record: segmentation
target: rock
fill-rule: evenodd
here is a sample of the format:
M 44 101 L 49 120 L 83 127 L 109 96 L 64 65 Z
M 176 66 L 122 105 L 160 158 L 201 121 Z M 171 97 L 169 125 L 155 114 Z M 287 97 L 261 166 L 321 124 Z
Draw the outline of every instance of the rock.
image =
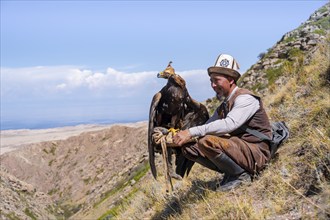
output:
M 317 45 L 317 41 L 315 40 L 309 40 L 307 43 L 307 45 L 309 45 L 313 46 Z
M 29 219 L 26 213 L 27 209 L 31 215 L 38 219 L 57 219 L 50 211 L 53 206 L 53 202 L 49 196 L 44 194 L 41 192 L 35 192 L 35 189 L 32 185 L 22 181 L 2 169 L 0 171 L 1 178 L 0 185 L 0 190 L 1 200 L 0 205 L 1 215 L 1 219 L 7 216 L 12 216 L 14 212 L 15 219 Z M 58 211 L 62 211 L 59 207 Z
M 319 24 L 321 19 L 324 19 L 325 17 L 329 17 L 329 3 L 325 6 L 327 10 L 322 9 L 316 12 L 310 16 L 309 20 L 303 23 L 297 28 L 283 35 L 279 42 L 273 46 L 265 56 L 268 58 L 261 59 L 246 72 L 243 76 L 240 82 L 240 86 L 250 89 L 255 85 L 255 81 L 259 84 L 267 83 L 266 77 L 267 76 L 260 71 L 263 70 L 279 68 L 284 64 L 280 61 L 282 60 L 296 61 L 296 57 L 289 56 L 289 52 L 292 48 L 296 48 L 300 50 L 305 54 L 305 58 L 302 64 L 306 65 L 310 63 L 310 59 L 315 51 L 318 44 L 323 42 L 324 44 L 326 41 L 326 37 L 319 33 L 324 32 L 330 34 L 330 29 L 323 29 Z M 277 85 L 282 83 L 285 78 L 280 78 L 276 83 Z M 265 88 L 257 91 L 260 93 L 264 93 L 267 90 L 265 85 Z

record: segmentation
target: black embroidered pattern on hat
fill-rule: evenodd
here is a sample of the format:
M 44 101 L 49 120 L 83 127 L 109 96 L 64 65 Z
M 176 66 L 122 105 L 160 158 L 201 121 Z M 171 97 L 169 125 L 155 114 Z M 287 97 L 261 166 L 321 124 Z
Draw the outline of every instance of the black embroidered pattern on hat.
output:
M 222 61 L 221 59 L 220 66 L 223 67 L 227 67 L 229 64 L 229 60 L 225 59 L 223 59 Z

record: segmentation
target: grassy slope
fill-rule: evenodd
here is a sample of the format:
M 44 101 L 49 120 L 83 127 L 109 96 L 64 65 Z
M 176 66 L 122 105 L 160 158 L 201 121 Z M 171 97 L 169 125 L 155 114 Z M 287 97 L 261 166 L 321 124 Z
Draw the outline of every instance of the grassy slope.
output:
M 220 176 L 216 173 L 208 170 L 196 164 L 189 177 L 180 182 L 175 182 L 175 190 L 171 195 L 164 192 L 165 187 L 163 176 L 159 176 L 159 181 L 154 181 L 149 174 L 141 179 L 143 184 L 137 184 L 138 189 L 117 207 L 116 219 L 157 219 L 161 218 L 168 219 L 296 219 L 301 218 L 306 219 L 326 219 L 330 217 L 330 139 L 330 122 L 329 118 L 330 108 L 329 64 L 330 52 L 329 46 L 321 45 L 312 62 L 307 66 L 302 66 L 304 55 L 299 56 L 293 66 L 286 70 L 286 83 L 280 88 L 272 88 L 270 94 L 263 98 L 272 121 L 282 120 L 286 121 L 291 131 L 291 137 L 282 147 L 279 151 L 278 157 L 273 160 L 260 176 L 249 186 L 244 186 L 232 192 L 213 192 L 209 186 L 215 182 Z

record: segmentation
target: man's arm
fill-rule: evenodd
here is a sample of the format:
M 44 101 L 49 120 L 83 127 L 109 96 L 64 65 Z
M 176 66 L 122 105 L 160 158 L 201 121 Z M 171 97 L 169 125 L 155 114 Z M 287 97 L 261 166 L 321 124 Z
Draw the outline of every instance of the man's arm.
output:
M 217 119 L 206 124 L 199 126 L 193 127 L 188 129 L 191 137 L 195 137 L 204 136 L 208 134 L 221 135 L 229 133 L 237 129 L 253 116 L 260 107 L 259 101 L 253 96 L 246 94 L 244 94 L 237 97 L 235 101 L 234 105 L 232 109 L 228 114 L 226 118 L 222 119 Z

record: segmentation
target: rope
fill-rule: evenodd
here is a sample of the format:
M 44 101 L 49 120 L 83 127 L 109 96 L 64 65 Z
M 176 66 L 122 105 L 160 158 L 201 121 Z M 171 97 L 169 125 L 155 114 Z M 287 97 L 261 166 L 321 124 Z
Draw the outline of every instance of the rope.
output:
M 163 164 L 164 169 L 167 192 L 172 191 L 173 191 L 173 186 L 172 181 L 168 167 L 169 165 L 167 147 L 181 147 L 173 142 L 173 137 L 175 134 L 177 130 L 173 129 L 167 129 L 163 127 L 155 127 L 152 136 L 153 142 L 158 145 L 161 145 L 162 150 Z M 192 138 L 189 142 L 197 142 L 197 138 Z
M 170 174 L 168 167 L 169 162 L 168 161 L 167 146 L 167 142 L 166 137 L 170 135 L 167 135 L 172 133 L 173 132 L 168 132 L 168 130 L 164 128 L 160 127 L 156 127 L 152 136 L 153 139 L 156 144 L 160 144 L 162 149 L 163 164 L 165 177 L 166 189 L 167 192 L 173 191 L 173 186 Z

